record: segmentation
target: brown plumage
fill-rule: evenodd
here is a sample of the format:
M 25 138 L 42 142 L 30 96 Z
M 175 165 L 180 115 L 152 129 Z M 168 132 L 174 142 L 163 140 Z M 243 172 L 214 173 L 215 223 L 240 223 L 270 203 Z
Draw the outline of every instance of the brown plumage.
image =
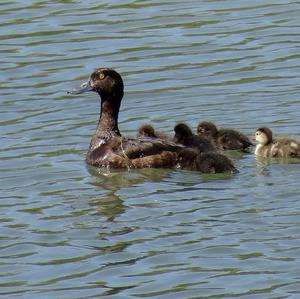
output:
M 84 92 L 91 91 L 98 93 L 101 99 L 101 104 L 100 117 L 96 131 L 92 138 L 86 158 L 87 164 L 99 167 L 124 168 L 166 167 L 174 167 L 177 163 L 177 153 L 182 147 L 174 142 L 157 138 L 128 138 L 122 137 L 118 125 L 118 116 L 120 107 L 124 92 L 124 87 L 122 78 L 117 72 L 111 69 L 99 68 L 92 73 L 89 80 L 76 89 L 69 91 L 70 94 L 80 94 Z
M 182 169 L 193 170 L 197 170 L 203 173 L 236 173 L 237 171 L 232 162 L 228 157 L 217 152 L 206 152 L 200 153 L 195 149 L 190 148 L 186 148 L 179 152 L 178 157 L 178 161 L 179 165 Z
M 277 157 L 281 158 L 296 157 L 300 157 L 300 142 L 294 139 L 288 138 L 274 139 L 271 129 L 265 127 L 261 127 L 256 130 L 255 137 L 258 142 L 255 150 L 255 154 L 259 156 L 268 157 Z
M 202 122 L 198 124 L 197 131 L 198 136 L 206 137 L 214 140 L 218 148 L 224 150 L 245 150 L 253 145 L 249 138 L 243 134 L 238 131 L 231 129 L 219 129 L 211 122 Z
M 188 147 L 196 148 L 199 152 L 215 151 L 216 149 L 215 145 L 214 145 L 213 141 L 205 137 L 198 136 L 193 134 L 191 128 L 185 124 L 181 123 L 175 126 L 174 129 L 175 132 L 174 141 Z
M 153 126 L 149 124 L 143 124 L 138 130 L 137 138 L 138 137 L 146 137 L 157 138 L 171 140 L 171 138 L 166 134 L 160 131 L 156 130 L 155 130 Z

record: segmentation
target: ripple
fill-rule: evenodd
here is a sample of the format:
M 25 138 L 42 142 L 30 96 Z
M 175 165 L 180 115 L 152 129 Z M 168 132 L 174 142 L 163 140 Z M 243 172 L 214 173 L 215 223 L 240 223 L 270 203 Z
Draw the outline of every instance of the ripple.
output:
M 158 128 L 172 135 L 175 122 L 188 122 L 194 129 L 200 120 L 214 120 L 219 126 L 238 128 L 250 136 L 258 126 L 269 125 L 278 134 L 299 136 L 299 18 L 297 1 L 220 2 L 216 1 L 151 1 L 145 2 L 129 0 L 124 2 L 54 1 L 50 3 L 34 1 L 2 3 L 0 31 L 1 75 L 1 121 L 2 142 L 0 147 L 1 191 L 0 233 L 1 295 L 10 298 L 118 298 L 122 297 L 183 298 L 296 298 L 299 293 L 299 172 L 299 160 L 285 163 L 255 159 L 252 153 L 232 156 L 241 172 L 236 176 L 207 176 L 188 171 L 150 169 L 104 173 L 85 165 L 84 156 L 99 116 L 99 99 L 93 95 L 71 99 L 65 92 L 88 77 L 92 69 L 100 65 L 115 68 L 124 76 L 126 91 L 120 114 L 120 128 L 124 135 L 135 135 L 137 126 L 150 121 Z

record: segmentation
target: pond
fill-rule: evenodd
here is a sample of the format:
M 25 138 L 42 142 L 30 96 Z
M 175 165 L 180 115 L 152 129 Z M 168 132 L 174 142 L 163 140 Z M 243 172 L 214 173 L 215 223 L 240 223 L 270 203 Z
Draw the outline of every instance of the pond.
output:
M 124 136 L 135 136 L 138 126 L 151 122 L 156 128 L 171 134 L 176 123 L 185 122 L 195 128 L 199 121 L 210 120 L 223 127 L 236 128 L 251 136 L 259 126 L 270 126 L 277 135 L 290 135 L 300 139 L 299 119 L 300 75 L 300 1 L 261 0 L 257 1 L 154 1 L 77 1 L 15 1 L 1 2 L 0 48 L 1 62 L 1 82 L 0 213 L 1 230 L 0 239 L 0 295 L 4 298 L 181 298 L 294 298 L 299 298 L 300 290 L 300 214 L 299 161 L 269 163 L 266 159 L 256 159 L 253 153 L 229 153 L 240 172 L 236 175 L 203 175 L 197 172 L 178 170 L 147 169 L 104 173 L 85 164 L 85 154 L 98 120 L 100 104 L 96 94 L 84 94 L 73 98 L 65 92 L 83 82 L 96 67 L 111 67 L 121 73 L 125 84 L 125 93 L 119 117 L 119 128 Z

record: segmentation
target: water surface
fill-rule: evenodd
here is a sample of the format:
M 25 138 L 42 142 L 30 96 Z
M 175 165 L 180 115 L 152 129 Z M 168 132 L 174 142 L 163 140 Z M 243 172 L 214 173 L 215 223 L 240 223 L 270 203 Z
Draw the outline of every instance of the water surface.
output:
M 4 298 L 142 298 L 300 298 L 300 242 L 299 163 L 271 163 L 265 159 L 256 160 L 253 154 L 232 154 L 240 173 L 235 176 L 210 176 L 188 171 L 149 169 L 134 171 L 113 171 L 106 175 L 85 165 L 84 156 L 98 119 L 99 99 L 93 94 L 71 97 L 65 91 L 83 82 L 95 67 L 110 67 L 119 71 L 124 78 L 126 94 L 120 111 L 120 129 L 124 135 L 134 135 L 141 124 L 151 122 L 155 127 L 171 133 L 176 122 L 188 122 L 194 129 L 200 120 L 212 120 L 221 126 L 237 128 L 250 136 L 258 126 L 268 125 L 278 134 L 288 134 L 300 139 L 299 117 L 300 25 L 300 3 L 296 1 L 263 0 L 257 1 L 43 1 L 7 1 L 1 4 L 0 47 L 1 93 L 0 202 L 1 233 L 0 238 L 0 295 Z

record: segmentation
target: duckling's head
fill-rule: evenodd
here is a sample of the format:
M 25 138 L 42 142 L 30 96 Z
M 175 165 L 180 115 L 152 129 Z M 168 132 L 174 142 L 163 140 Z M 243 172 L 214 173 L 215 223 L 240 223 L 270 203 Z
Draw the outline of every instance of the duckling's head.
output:
M 141 126 L 138 131 L 138 136 L 148 137 L 152 137 L 154 138 L 158 137 L 156 136 L 154 128 L 149 124 L 145 124 Z
M 174 128 L 175 133 L 174 140 L 174 141 L 182 144 L 186 144 L 185 143 L 188 138 L 193 136 L 192 130 L 186 124 L 180 123 L 181 124 L 177 124 Z
M 269 128 L 265 127 L 261 127 L 256 130 L 255 138 L 260 144 L 265 145 L 266 145 L 272 142 L 273 140 L 272 132 Z
M 178 155 L 178 164 L 182 167 L 186 167 L 191 166 L 194 162 L 198 154 L 197 150 L 196 150 L 192 148 L 185 148 L 179 152 Z
M 80 87 L 71 90 L 67 93 L 74 94 L 80 94 L 85 92 L 92 91 L 96 92 L 100 95 L 102 99 L 109 98 L 116 98 L 121 100 L 123 96 L 124 92 L 124 88 L 123 81 L 119 73 L 112 69 L 104 68 L 98 68 L 91 74 L 88 81 L 80 85 Z
M 197 130 L 197 134 L 200 136 L 214 137 L 217 133 L 218 131 L 216 126 L 211 122 L 202 122 L 198 124 Z

